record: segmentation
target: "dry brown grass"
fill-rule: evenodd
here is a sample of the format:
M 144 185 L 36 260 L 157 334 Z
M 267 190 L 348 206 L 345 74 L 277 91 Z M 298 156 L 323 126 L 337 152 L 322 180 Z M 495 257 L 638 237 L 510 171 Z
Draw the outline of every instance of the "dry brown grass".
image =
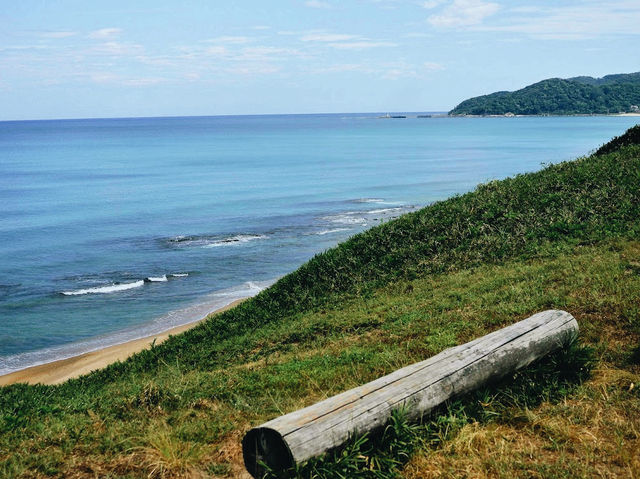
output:
M 584 384 L 574 396 L 556 404 L 545 403 L 505 423 L 482 424 L 475 422 L 464 426 L 456 436 L 435 450 L 423 450 L 406 465 L 403 476 L 409 479 L 426 478 L 515 478 L 572 477 L 640 478 L 640 395 L 637 388 L 640 378 L 638 374 L 614 368 L 604 368 L 595 372 L 593 378 Z
M 229 470 L 225 477 L 231 477 L 243 479 L 251 479 L 251 477 L 245 469 L 243 459 L 241 441 L 244 434 L 249 428 L 248 426 L 243 430 L 235 431 L 225 437 L 219 445 L 211 458 L 212 461 L 218 464 L 225 464 L 229 466 Z

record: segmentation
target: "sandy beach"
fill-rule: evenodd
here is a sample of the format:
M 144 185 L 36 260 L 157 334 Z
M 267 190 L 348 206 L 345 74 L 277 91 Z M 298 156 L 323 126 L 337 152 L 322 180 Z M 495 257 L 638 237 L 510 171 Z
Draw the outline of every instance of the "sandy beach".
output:
M 28 368 L 0 376 L 0 386 L 17 383 L 42 384 L 52 385 L 61 383 L 69 379 L 81 376 L 97 369 L 105 367 L 113 362 L 125 360 L 130 356 L 149 347 L 152 343 L 159 344 L 166 340 L 172 335 L 176 335 L 192 328 L 206 319 L 201 320 L 173 328 L 162 333 L 134 340 L 121 344 L 107 347 L 103 349 L 86 353 L 81 355 Z M 232 308 L 245 299 L 239 299 L 222 308 L 210 313 L 215 314 Z

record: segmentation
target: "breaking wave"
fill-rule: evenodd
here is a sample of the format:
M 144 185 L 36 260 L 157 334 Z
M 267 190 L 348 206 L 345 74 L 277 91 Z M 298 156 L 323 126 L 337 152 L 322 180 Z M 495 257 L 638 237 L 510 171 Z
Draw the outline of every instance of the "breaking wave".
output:
M 126 329 L 88 339 L 34 351 L 26 352 L 0 358 L 0 375 L 2 375 L 33 366 L 76 356 L 133 340 L 147 337 L 167 331 L 175 327 L 195 322 L 204 318 L 209 314 L 226 306 L 237 300 L 247 298 L 255 295 L 275 282 L 275 279 L 266 281 L 250 281 L 225 289 L 213 292 L 203 297 L 196 303 L 167 313 L 149 322 Z M 166 276 L 185 275 L 185 272 Z
M 316 235 L 325 235 L 340 232 L 344 231 L 348 231 L 351 229 L 349 228 L 332 228 L 334 229 L 329 229 L 320 231 L 313 233 Z
M 167 275 L 166 274 L 158 277 L 148 277 L 144 279 L 144 282 L 164 282 L 168 281 Z
M 167 282 L 170 277 L 187 277 L 189 273 L 175 273 L 173 274 L 165 274 L 161 276 L 151 276 L 144 278 L 144 279 L 126 283 L 113 283 L 106 285 L 60 292 L 63 296 L 75 296 L 91 294 L 107 294 L 125 291 L 141 287 L 146 283 L 163 282 Z
M 62 294 L 66 296 L 70 296 L 92 294 L 106 294 L 128 290 L 140 287 L 144 285 L 144 280 L 140 280 L 134 282 L 128 283 L 124 283 L 118 284 L 114 283 L 110 285 L 91 288 L 82 289 L 73 291 L 63 291 Z

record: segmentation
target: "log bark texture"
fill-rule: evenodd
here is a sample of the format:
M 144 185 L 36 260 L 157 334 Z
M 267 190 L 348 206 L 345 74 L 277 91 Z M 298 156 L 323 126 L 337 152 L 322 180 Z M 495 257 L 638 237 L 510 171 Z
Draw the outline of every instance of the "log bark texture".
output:
M 273 471 L 282 471 L 343 444 L 352 436 L 377 429 L 388 421 L 393 410 L 403 407 L 411 420 L 417 420 L 448 399 L 471 391 L 523 367 L 568 343 L 578 332 L 578 324 L 571 314 L 556 309 L 542 312 L 509 326 L 462 345 L 448 349 L 424 361 L 410 365 L 371 382 L 342 393 L 300 410 L 281 416 L 250 430 L 242 441 L 245 466 L 253 477 L 260 477 L 264 472 L 260 464 L 265 462 Z

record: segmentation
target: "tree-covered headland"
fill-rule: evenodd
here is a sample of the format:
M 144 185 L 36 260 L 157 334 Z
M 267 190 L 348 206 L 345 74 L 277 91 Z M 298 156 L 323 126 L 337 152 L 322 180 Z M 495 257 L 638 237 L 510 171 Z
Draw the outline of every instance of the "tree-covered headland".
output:
M 516 115 L 571 115 L 594 114 L 611 114 L 631 112 L 638 112 L 640 104 L 640 72 L 626 74 L 615 74 L 597 78 L 583 76 L 566 79 L 554 78 L 544 80 L 513 92 L 501 91 L 465 100 L 448 113 L 451 115 L 505 115 L 510 113 Z

